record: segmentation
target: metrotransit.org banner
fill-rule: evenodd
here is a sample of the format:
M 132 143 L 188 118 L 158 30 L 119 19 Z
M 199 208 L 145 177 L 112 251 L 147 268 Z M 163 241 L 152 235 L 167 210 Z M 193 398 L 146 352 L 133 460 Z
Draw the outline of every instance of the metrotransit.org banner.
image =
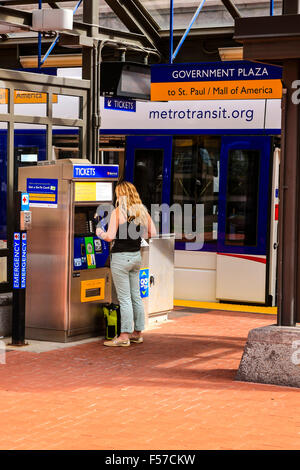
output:
M 168 133 L 175 131 L 176 133 L 185 131 L 199 133 L 199 131 L 236 130 L 251 130 L 274 129 L 280 131 L 281 125 L 281 99 L 260 99 L 255 100 L 197 101 L 142 102 L 136 102 L 136 113 L 131 113 L 130 120 L 123 112 L 106 110 L 102 114 L 101 133 L 117 132 L 134 133 L 138 131 Z

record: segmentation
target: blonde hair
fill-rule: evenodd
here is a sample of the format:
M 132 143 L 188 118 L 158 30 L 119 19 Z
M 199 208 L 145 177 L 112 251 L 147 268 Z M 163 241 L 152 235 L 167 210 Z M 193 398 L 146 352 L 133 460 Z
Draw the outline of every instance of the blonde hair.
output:
M 131 182 L 123 181 L 117 185 L 115 190 L 117 199 L 116 206 L 119 206 L 121 210 L 127 218 L 128 222 L 134 221 L 135 224 L 147 227 L 148 223 L 148 212 L 145 206 L 143 205 L 138 192 L 135 187 Z

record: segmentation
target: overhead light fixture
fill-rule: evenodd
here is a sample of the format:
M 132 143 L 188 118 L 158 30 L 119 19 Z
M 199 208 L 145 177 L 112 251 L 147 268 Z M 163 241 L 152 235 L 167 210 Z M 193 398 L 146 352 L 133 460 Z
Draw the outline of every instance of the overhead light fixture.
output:
M 243 47 L 226 47 L 224 48 L 220 48 L 218 49 L 221 60 L 224 61 L 243 60 Z
M 36 31 L 45 31 L 43 32 L 52 31 L 56 31 L 73 30 L 73 11 L 70 9 L 58 8 L 60 9 L 40 9 L 32 11 L 32 29 Z
M 42 67 L 82 67 L 82 54 L 58 54 L 56 55 L 50 55 L 45 61 Z M 20 61 L 23 68 L 38 68 L 38 56 L 21 56 Z

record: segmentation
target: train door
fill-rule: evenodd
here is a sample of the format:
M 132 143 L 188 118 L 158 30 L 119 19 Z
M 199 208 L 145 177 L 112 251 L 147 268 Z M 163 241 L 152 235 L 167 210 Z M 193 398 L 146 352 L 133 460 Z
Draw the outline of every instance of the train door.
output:
M 274 151 L 273 158 L 272 181 L 271 205 L 270 222 L 270 237 L 269 260 L 269 297 L 270 301 L 269 303 L 274 307 L 277 303 L 276 293 L 277 291 L 277 258 L 278 236 L 278 228 L 279 194 L 279 179 L 280 157 L 280 149 L 276 147 Z
M 126 151 L 125 174 L 125 179 L 134 183 L 141 197 L 143 202 L 149 211 L 151 210 L 151 204 L 170 204 L 171 178 L 172 150 L 172 137 L 166 136 L 161 137 L 135 136 L 129 136 L 126 140 Z M 155 218 L 159 216 L 154 214 L 155 221 L 158 222 Z
M 270 170 L 271 138 L 263 136 L 259 137 L 234 137 L 222 137 L 220 176 L 218 230 L 216 277 L 216 299 L 223 300 L 262 303 L 266 302 L 268 277 L 267 272 L 267 253 L 269 246 L 269 226 L 268 222 L 269 210 L 269 190 Z
M 276 172 L 273 166 L 273 178 L 271 174 L 271 136 L 223 136 L 179 137 L 127 137 L 126 149 L 125 178 L 135 183 L 146 206 L 150 209 L 150 204 L 175 203 L 204 204 L 204 246 L 196 252 L 184 238 L 176 241 L 175 262 L 175 299 L 206 301 L 225 301 L 265 303 L 270 295 L 275 299 L 276 275 L 276 241 L 277 225 L 269 225 L 270 217 L 276 216 L 276 205 L 278 201 L 275 196 L 270 202 L 270 184 L 278 188 L 278 159 L 274 153 Z

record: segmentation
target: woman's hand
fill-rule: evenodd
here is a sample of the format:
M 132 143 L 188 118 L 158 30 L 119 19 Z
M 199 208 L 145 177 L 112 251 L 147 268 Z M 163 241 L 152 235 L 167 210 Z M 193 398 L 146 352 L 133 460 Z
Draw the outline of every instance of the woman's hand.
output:
M 119 221 L 116 208 L 114 211 L 112 212 L 109 224 L 107 231 L 103 230 L 101 227 L 97 227 L 96 230 L 96 235 L 100 238 L 107 242 L 112 242 L 115 238 L 119 223 Z
M 97 229 L 96 227 L 96 234 L 98 237 L 99 238 L 103 238 L 101 237 L 105 234 L 104 230 L 98 227 Z

